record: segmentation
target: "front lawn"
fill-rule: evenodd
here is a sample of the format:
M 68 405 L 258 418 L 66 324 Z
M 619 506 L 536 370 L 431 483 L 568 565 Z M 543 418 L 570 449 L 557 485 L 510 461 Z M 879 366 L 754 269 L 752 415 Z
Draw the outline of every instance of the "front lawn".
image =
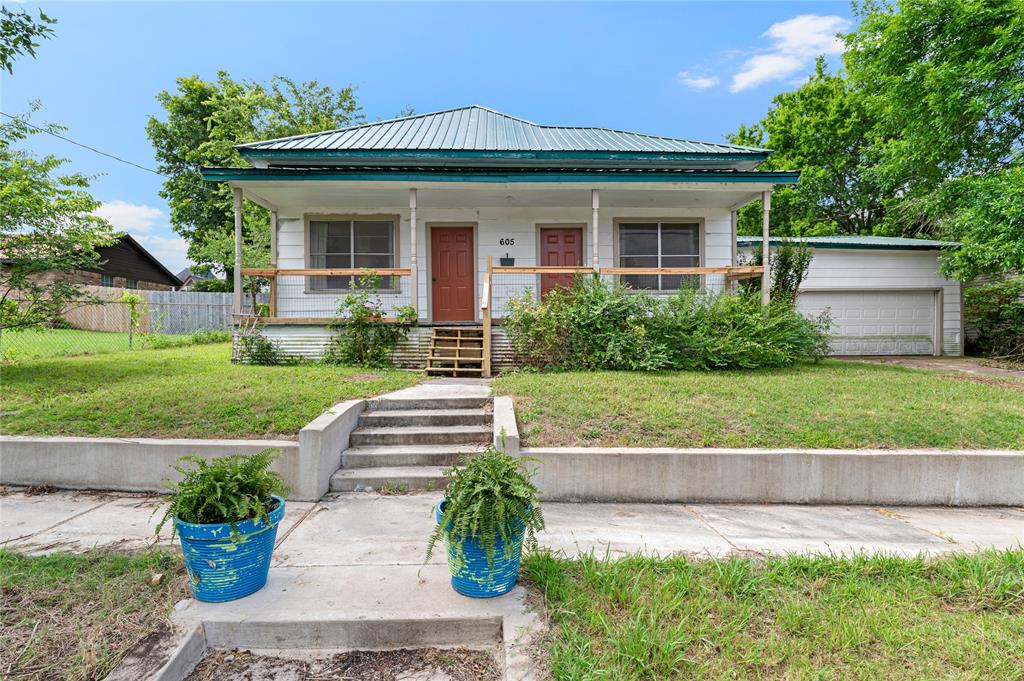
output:
M 968 556 L 962 554 L 936 560 L 862 557 L 851 559 L 794 557 L 765 561 L 736 558 L 705 561 L 632 557 L 610 562 L 591 557 L 569 560 L 542 554 L 524 557 L 524 573 L 544 599 L 553 623 L 550 665 L 554 678 L 578 681 L 613 679 L 617 681 L 694 679 L 831 680 L 1001 679 L 1005 681 L 1024 680 L 1024 550 Z
M 129 333 L 96 331 L 73 329 L 29 329 L 21 331 L 6 331 L 0 335 L 0 359 L 11 361 L 49 357 L 59 357 L 125 351 L 129 350 Z M 197 332 L 197 334 L 136 334 L 132 346 L 136 351 L 154 347 L 170 347 L 193 344 L 204 334 L 225 334 L 229 332 Z
M 856 362 L 830 360 L 786 369 L 743 371 L 631 373 L 625 372 L 513 373 L 494 380 L 494 393 L 514 396 L 521 437 L 528 446 L 752 447 L 870 448 L 1024 448 L 1024 381 L 938 372 Z
M 96 680 L 104 678 L 132 647 L 148 636 L 155 635 L 164 627 L 173 604 L 187 595 L 183 566 L 177 555 L 159 551 L 130 554 L 122 554 L 98 550 L 81 555 L 61 553 L 31 557 L 0 548 L 0 678 L 25 681 L 62 680 Z
M 231 438 L 295 437 L 298 431 L 332 404 L 348 399 L 366 398 L 413 385 L 421 379 L 417 374 L 395 370 L 383 371 L 312 364 L 292 366 L 258 366 L 230 364 L 230 344 L 217 344 L 168 349 L 110 353 L 92 356 L 30 360 L 0 367 L 0 408 L 3 412 L 2 429 L 5 434 L 42 435 Z

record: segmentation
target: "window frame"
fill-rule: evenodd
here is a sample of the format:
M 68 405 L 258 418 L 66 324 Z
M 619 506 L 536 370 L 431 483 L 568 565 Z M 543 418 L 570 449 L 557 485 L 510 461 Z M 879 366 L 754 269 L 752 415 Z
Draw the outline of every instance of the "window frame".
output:
M 138 279 L 125 278 L 125 284 L 124 288 L 132 290 L 138 290 Z
M 621 264 L 620 225 L 657 223 L 658 227 L 658 267 L 661 267 L 661 262 L 664 255 L 661 251 L 661 232 L 663 224 L 683 224 L 696 226 L 698 239 L 697 267 L 705 267 L 705 217 L 686 217 L 676 216 L 672 217 L 658 216 L 640 217 L 630 216 L 613 218 L 613 250 L 615 267 L 624 268 Z M 673 294 L 679 291 L 679 288 L 662 288 L 661 281 L 662 275 L 649 275 L 658 277 L 658 287 L 650 289 L 639 289 L 654 294 Z M 700 288 L 704 287 L 704 281 L 702 276 L 700 282 Z M 681 275 L 663 275 L 667 276 L 683 276 Z
M 315 269 L 311 263 L 312 258 L 311 251 L 312 242 L 311 235 L 311 222 L 320 222 L 391 221 L 393 228 L 392 237 L 394 248 L 392 268 L 400 268 L 401 257 L 400 238 L 402 217 L 398 214 L 354 214 L 307 213 L 303 215 L 304 225 L 303 260 L 305 269 Z M 311 295 L 343 295 L 354 291 L 352 287 L 336 288 L 312 288 L 311 283 L 312 275 L 303 277 L 304 283 L 304 293 Z M 374 289 L 374 293 L 387 294 L 396 294 L 401 293 L 401 276 L 391 274 L 390 278 L 393 285 L 389 287 Z
M 101 278 L 100 287 L 106 287 L 111 288 L 115 287 L 115 281 L 113 275 L 103 274 L 101 272 Z

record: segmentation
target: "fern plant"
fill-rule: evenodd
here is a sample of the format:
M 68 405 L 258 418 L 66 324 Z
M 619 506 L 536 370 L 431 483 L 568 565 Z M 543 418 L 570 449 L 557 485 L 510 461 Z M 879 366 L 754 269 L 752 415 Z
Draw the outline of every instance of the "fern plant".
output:
M 238 522 L 255 518 L 268 522 L 268 515 L 277 505 L 272 495 L 283 496 L 288 491 L 281 477 L 269 468 L 279 455 L 279 450 L 265 449 L 251 456 L 233 455 L 206 460 L 194 455 L 184 457 L 175 469 L 184 476 L 180 482 L 169 484 L 169 504 L 156 529 L 157 535 L 168 521 L 176 517 L 187 523 L 200 524 L 231 523 L 233 535 Z
M 471 539 L 477 542 L 485 554 L 489 566 L 493 566 L 498 540 L 502 540 L 504 557 L 511 559 L 517 539 L 523 539 L 524 548 L 536 549 L 536 531 L 545 528 L 537 490 L 530 479 L 531 473 L 524 466 L 523 459 L 490 448 L 484 452 L 475 456 L 463 467 L 453 467 L 446 473 L 447 483 L 443 514 L 428 543 L 426 561 L 430 560 L 437 542 L 443 539 L 448 545 L 455 563 L 462 565 L 465 561 L 465 542 Z

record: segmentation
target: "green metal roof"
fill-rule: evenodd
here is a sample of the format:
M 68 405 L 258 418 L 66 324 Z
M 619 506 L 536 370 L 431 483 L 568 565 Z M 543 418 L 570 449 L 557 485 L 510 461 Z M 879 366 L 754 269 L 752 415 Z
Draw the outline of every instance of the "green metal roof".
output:
M 954 248 L 960 246 L 959 242 L 897 237 L 871 236 L 861 236 L 829 236 L 793 237 L 788 240 L 805 242 L 813 248 L 851 249 L 894 250 L 937 250 L 945 248 Z M 737 242 L 738 246 L 753 246 L 762 244 L 762 236 L 737 236 Z M 781 237 L 770 237 L 769 241 L 771 245 L 781 244 L 786 239 Z
M 511 167 L 552 167 L 572 165 L 586 165 L 596 167 L 647 167 L 752 169 L 771 154 L 770 150 L 720 143 L 714 143 L 595 127 L 541 125 L 483 107 L 474 105 L 465 107 L 371 123 L 335 130 L 238 145 L 239 152 L 260 165 L 429 165 Z

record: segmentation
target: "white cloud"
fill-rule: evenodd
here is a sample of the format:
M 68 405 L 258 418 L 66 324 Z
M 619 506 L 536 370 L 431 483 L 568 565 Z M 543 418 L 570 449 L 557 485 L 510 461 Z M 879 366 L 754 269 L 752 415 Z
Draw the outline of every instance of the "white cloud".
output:
M 736 93 L 770 81 L 784 80 L 808 66 L 816 56 L 841 54 L 844 44 L 835 34 L 849 30 L 851 21 L 835 15 L 825 16 L 807 14 L 772 24 L 762 36 L 772 40 L 772 47 L 746 60 L 733 76 L 729 91 Z
M 109 202 L 104 202 L 95 210 L 94 214 L 105 219 L 111 223 L 115 229 L 126 231 L 149 232 L 157 222 L 166 221 L 167 217 L 163 210 L 146 205 L 129 203 L 121 200 L 116 200 Z
M 173 237 L 168 237 L 151 234 L 132 235 L 137 241 L 169 270 L 176 273 L 188 266 L 187 251 L 188 246 L 184 239 Z
M 840 54 L 844 48 L 843 41 L 835 35 L 846 31 L 851 27 L 850 20 L 837 16 L 801 15 L 791 19 L 773 24 L 763 35 L 775 41 L 774 49 L 781 53 L 807 58 L 814 58 L 820 55 Z
M 688 71 L 680 71 L 677 77 L 678 82 L 683 85 L 698 90 L 705 90 L 713 87 L 719 83 L 719 78 L 716 76 L 706 76 L 698 75 Z
M 736 93 L 768 81 L 784 79 L 804 67 L 805 61 L 793 56 L 777 54 L 766 54 L 752 57 L 745 62 L 739 72 L 734 74 L 730 88 L 731 92 Z

